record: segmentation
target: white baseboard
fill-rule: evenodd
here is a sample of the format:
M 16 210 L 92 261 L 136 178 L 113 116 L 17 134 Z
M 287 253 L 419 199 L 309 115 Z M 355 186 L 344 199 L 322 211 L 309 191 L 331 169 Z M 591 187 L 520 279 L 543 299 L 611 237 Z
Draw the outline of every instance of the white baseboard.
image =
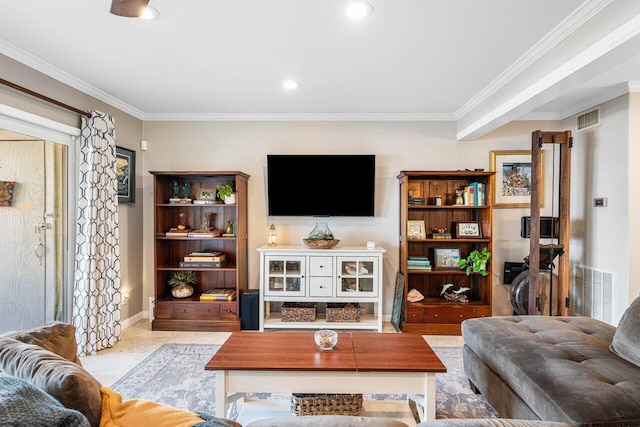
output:
M 134 324 L 139 321 L 145 317 L 143 312 L 141 312 L 124 320 L 120 322 L 121 326 L 122 331 L 123 330 Z

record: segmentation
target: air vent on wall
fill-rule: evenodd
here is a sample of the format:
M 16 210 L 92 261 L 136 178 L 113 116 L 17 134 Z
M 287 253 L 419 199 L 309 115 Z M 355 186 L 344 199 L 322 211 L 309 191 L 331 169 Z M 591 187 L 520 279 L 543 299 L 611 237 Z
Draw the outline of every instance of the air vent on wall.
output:
M 580 114 L 576 117 L 577 125 L 577 130 L 581 131 L 600 125 L 600 107 L 596 107 L 596 108 Z

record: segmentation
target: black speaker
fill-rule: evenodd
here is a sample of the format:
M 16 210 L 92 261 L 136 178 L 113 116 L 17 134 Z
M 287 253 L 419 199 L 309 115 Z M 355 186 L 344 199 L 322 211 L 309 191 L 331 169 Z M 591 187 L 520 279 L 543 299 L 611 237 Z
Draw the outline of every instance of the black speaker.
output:
M 522 262 L 504 262 L 504 274 L 503 283 L 506 285 L 512 284 L 513 280 L 523 271 L 524 263 Z
M 241 319 L 241 330 L 259 330 L 259 289 L 247 289 L 241 295 L 240 313 Z

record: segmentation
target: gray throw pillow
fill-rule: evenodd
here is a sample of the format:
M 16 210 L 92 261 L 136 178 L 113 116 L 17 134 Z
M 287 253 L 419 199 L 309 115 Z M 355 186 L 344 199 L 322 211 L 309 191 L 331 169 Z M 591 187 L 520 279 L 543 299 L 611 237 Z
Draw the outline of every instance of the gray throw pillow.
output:
M 623 315 L 617 328 L 610 346 L 611 351 L 622 358 L 640 367 L 640 297 L 637 297 L 627 309 Z

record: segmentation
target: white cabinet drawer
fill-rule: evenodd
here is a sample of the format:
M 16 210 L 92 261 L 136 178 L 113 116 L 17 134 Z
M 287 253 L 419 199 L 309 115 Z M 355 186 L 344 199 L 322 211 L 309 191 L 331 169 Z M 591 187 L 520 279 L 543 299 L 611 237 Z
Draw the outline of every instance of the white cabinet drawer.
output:
M 311 297 L 328 297 L 333 296 L 333 277 L 311 277 L 309 281 L 309 291 Z
M 333 276 L 333 257 L 325 256 L 310 256 L 309 259 L 309 276 Z

